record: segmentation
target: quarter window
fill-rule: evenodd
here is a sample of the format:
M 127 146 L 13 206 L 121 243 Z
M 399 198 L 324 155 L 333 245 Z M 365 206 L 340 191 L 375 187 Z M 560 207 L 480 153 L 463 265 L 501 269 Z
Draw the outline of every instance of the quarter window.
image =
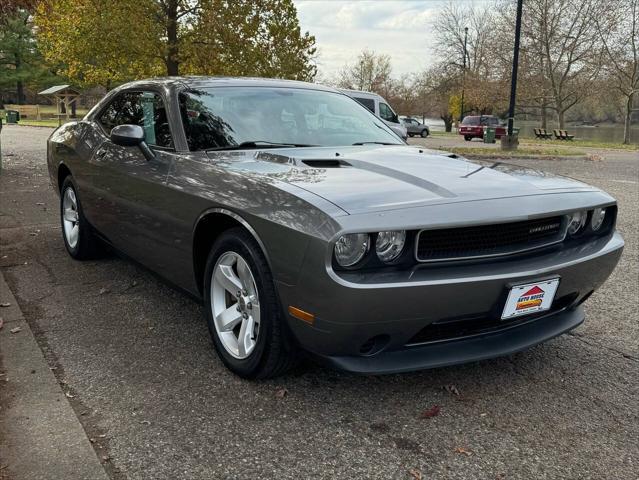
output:
M 126 124 L 140 125 L 144 130 L 146 142 L 150 145 L 169 148 L 174 146 L 168 122 L 168 118 L 164 103 L 160 95 L 153 92 L 122 92 L 107 107 L 99 118 L 99 122 L 108 134 L 116 126 Z

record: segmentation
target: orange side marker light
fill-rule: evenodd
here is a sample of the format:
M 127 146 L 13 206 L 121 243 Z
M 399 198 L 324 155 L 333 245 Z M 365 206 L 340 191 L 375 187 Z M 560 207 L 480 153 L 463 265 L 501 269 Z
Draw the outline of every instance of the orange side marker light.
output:
M 289 305 L 288 310 L 289 314 L 296 318 L 305 322 L 311 325 L 313 325 L 315 319 L 313 314 L 304 311 L 298 308 Z

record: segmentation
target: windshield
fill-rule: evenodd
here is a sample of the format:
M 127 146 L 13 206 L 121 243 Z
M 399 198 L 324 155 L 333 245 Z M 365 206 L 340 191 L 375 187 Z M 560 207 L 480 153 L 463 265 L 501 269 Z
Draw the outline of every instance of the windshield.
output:
M 353 99 L 345 95 L 326 91 L 288 88 L 254 87 L 219 87 L 185 91 L 180 94 L 181 113 L 190 150 L 222 149 L 226 147 L 259 148 L 266 146 L 340 146 L 367 143 L 402 144 L 401 140 L 379 119 Z

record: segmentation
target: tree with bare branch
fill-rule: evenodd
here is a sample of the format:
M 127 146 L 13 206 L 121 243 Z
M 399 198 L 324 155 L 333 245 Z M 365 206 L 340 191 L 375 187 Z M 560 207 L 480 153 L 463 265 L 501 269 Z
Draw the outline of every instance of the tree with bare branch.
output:
M 613 81 L 613 86 L 622 96 L 624 100 L 624 144 L 630 144 L 630 127 L 635 95 L 639 94 L 639 0 L 626 0 L 620 3 L 612 2 L 614 8 L 610 8 L 605 16 L 597 19 L 596 23 L 599 36 L 603 45 L 605 62 L 604 67 Z

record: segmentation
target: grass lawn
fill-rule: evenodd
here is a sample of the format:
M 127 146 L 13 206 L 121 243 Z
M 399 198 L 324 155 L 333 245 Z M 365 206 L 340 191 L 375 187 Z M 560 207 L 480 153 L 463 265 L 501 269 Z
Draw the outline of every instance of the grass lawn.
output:
M 30 126 L 51 127 L 58 127 L 58 119 L 30 120 L 26 119 L 19 121 L 18 125 L 23 126 Z M 3 119 L 3 124 L 7 125 L 6 124 Z M 62 123 L 67 122 L 64 119 Z
M 504 151 L 500 149 L 485 147 L 457 147 L 447 148 L 445 150 L 462 155 L 469 155 L 481 157 L 552 157 L 575 156 L 584 156 L 586 153 L 577 149 L 569 148 L 539 148 L 520 146 L 517 150 L 511 151 Z
M 528 138 L 520 138 L 520 144 L 528 146 L 542 146 L 549 145 L 565 147 L 580 147 L 585 148 L 606 149 L 629 150 L 639 150 L 639 145 L 634 144 L 626 145 L 618 143 L 598 142 L 576 139 L 571 141 L 559 140 L 544 140 Z

